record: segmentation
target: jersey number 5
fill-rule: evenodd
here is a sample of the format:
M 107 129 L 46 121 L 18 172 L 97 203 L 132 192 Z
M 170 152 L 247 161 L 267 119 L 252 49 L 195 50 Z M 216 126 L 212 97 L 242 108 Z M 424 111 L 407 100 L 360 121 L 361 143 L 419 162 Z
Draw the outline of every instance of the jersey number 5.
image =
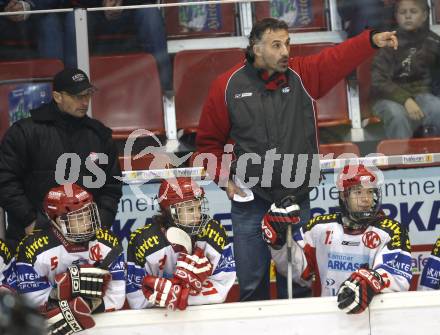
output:
M 56 255 L 54 258 L 53 256 L 50 260 L 51 265 L 51 269 L 52 271 L 56 269 L 58 265 L 58 258 Z

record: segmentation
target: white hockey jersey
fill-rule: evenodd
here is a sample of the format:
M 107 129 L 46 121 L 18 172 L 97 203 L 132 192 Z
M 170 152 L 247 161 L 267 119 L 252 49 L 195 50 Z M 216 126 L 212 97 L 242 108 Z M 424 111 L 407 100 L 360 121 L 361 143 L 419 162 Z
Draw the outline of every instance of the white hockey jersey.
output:
M 163 278 L 173 278 L 179 253 L 175 251 L 167 239 L 159 224 L 152 223 L 145 226 L 132 233 L 128 246 L 127 255 L 127 299 L 131 308 L 138 309 L 153 307 L 144 296 L 141 287 L 142 280 L 146 274 Z M 190 295 L 188 299 L 188 305 L 198 305 L 218 303 L 224 302 L 230 289 L 235 281 L 236 275 L 232 244 L 228 243 L 226 232 L 222 225 L 214 220 L 210 220 L 202 232 L 198 235 L 193 248 L 198 247 L 202 249 L 213 266 L 213 273 L 203 284 L 203 290 L 197 295 Z
M 360 267 L 367 267 L 375 270 L 383 276 L 387 286 L 382 292 L 401 291 L 408 290 L 412 276 L 411 267 L 410 244 L 407 231 L 396 221 L 384 218 L 368 227 L 363 233 L 355 235 L 348 234 L 344 231 L 341 214 L 319 215 L 312 219 L 304 226 L 293 234 L 294 239 L 292 251 L 293 269 L 293 280 L 304 286 L 312 286 L 313 296 L 336 296 L 341 283 Z M 270 249 L 278 271 L 286 277 L 287 271 L 287 248 L 285 244 L 281 250 Z
M 420 282 L 418 288 L 420 290 L 435 290 L 440 289 L 440 236 L 436 242 L 430 255 L 425 265 L 420 278 Z
M 16 281 L 15 258 L 10 250 L 4 241 L 0 239 L 0 288 L 6 288 L 12 290 L 16 290 Z
M 95 239 L 82 244 L 73 244 L 68 242 L 56 228 L 50 227 L 50 229 L 37 231 L 23 239 L 20 243 L 17 254 L 17 282 L 18 292 L 24 295 L 37 306 L 41 306 L 48 302 L 50 292 L 54 283 L 55 276 L 66 271 L 71 264 L 81 265 L 86 264 L 98 266 L 112 250 L 119 246 L 118 238 L 110 231 L 101 229 L 97 231 Z M 108 267 L 112 277 L 103 299 L 105 310 L 114 310 L 119 309 L 123 306 L 125 299 L 125 263 L 123 254 L 117 254 Z

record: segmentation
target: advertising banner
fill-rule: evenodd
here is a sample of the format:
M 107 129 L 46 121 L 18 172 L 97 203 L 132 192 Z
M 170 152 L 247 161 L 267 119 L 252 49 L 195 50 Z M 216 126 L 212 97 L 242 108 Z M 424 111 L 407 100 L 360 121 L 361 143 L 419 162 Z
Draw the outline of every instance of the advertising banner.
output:
M 40 106 L 45 103 L 49 102 L 51 99 L 51 83 L 31 83 L 29 84 L 21 84 L 16 86 L 8 95 L 9 117 L 9 124 L 11 125 L 15 122 L 23 118 L 30 116 L 29 111 Z
M 387 170 L 383 171 L 382 202 L 385 213 L 408 227 L 413 251 L 413 272 L 416 274 L 420 272 L 431 249 L 432 245 L 440 234 L 440 167 L 430 167 L 426 168 Z M 140 227 L 151 220 L 152 215 L 157 214 L 159 210 L 157 195 L 159 184 L 154 182 L 135 186 L 140 192 L 133 193 L 132 185 L 123 185 L 123 196 L 119 204 L 118 212 L 114 226 L 114 230 L 121 238 L 125 247 L 131 232 Z M 314 188 L 310 194 L 311 198 L 311 212 L 313 216 L 329 212 L 334 212 L 338 210 L 338 191 L 335 185 L 335 173 L 324 173 L 323 179 L 319 187 Z M 232 240 L 233 235 L 230 217 L 230 203 L 224 191 L 220 190 L 215 183 L 199 181 L 200 185 L 204 187 L 208 199 L 211 216 L 222 223 Z

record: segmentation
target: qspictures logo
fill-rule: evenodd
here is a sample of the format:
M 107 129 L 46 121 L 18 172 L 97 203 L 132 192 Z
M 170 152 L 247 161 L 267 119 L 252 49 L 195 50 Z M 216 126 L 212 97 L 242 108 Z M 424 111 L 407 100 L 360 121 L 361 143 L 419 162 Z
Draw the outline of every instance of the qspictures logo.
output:
M 131 133 L 124 147 L 124 159 L 121 166 L 124 171 L 133 171 L 132 162 L 137 160 L 150 163 L 144 170 L 154 171 L 171 171 L 166 178 L 172 185 L 178 185 L 173 168 L 181 166 L 192 156 L 193 166 L 204 166 L 206 177 L 202 182 L 206 184 L 212 182 L 216 176 L 229 176 L 232 163 L 235 167 L 234 172 L 237 178 L 242 181 L 243 187 L 250 189 L 257 185 L 267 188 L 274 187 L 283 187 L 287 189 L 295 189 L 303 187 L 314 187 L 319 185 L 321 179 L 320 160 L 321 154 L 279 154 L 276 148 L 271 149 L 262 154 L 248 152 L 240 155 L 233 161 L 233 144 L 226 144 L 223 149 L 223 153 L 219 156 L 212 153 L 199 153 L 195 155 L 191 152 L 181 156 L 169 151 L 153 133 L 144 129 L 138 129 Z M 109 157 L 104 153 L 92 152 L 83 163 L 77 153 L 63 153 L 57 160 L 55 175 L 55 181 L 60 185 L 70 184 L 78 182 L 88 189 L 102 188 L 106 183 L 108 177 L 123 181 L 122 176 L 108 176 L 102 167 L 109 163 Z M 131 190 L 138 199 L 150 199 L 142 190 L 144 184 L 158 178 L 157 174 L 151 173 L 145 173 L 140 180 L 128 184 Z M 341 178 L 351 178 L 356 173 L 360 158 L 353 154 L 347 153 L 336 157 L 342 166 L 350 164 L 350 168 Z M 156 145 L 146 147 L 137 154 L 133 154 L 135 141 L 142 137 L 148 137 L 155 141 Z M 249 168 L 254 169 L 256 165 L 261 173 L 256 176 L 248 177 Z M 379 182 L 383 180 L 382 172 L 374 166 L 367 166 L 377 174 Z M 219 178 L 218 187 L 226 187 L 230 178 Z M 85 170 L 89 171 L 91 175 L 83 175 L 80 181 L 80 172 Z M 325 155 L 326 159 L 333 159 L 333 155 Z M 181 195 L 181 191 L 177 186 L 176 193 Z M 340 173 L 336 168 L 335 177 Z M 157 204 L 163 199 L 158 198 Z M 368 159 L 367 155 L 362 160 Z M 151 202 L 146 205 L 153 205 Z

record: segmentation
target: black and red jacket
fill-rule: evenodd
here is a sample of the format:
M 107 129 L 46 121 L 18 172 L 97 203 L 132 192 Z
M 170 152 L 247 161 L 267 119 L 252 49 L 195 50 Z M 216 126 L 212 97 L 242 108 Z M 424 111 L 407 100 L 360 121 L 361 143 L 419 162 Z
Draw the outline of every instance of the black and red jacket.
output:
M 198 153 L 213 153 L 217 158 L 217 167 L 214 178 L 223 187 L 230 174 L 228 163 L 224 164 L 226 168 L 220 169 L 225 143 L 234 143 L 234 153 L 237 159 L 244 154 L 256 154 L 257 159 L 247 162 L 246 177 L 258 177 L 259 181 L 251 190 L 268 201 L 277 202 L 287 195 L 295 195 L 300 199 L 306 197 L 311 187 L 316 186 L 319 180 L 319 162 L 317 156 L 318 150 L 316 112 L 314 102 L 323 96 L 362 62 L 373 55 L 375 51 L 370 42 L 370 30 L 365 32 L 336 46 L 327 48 L 315 55 L 290 58 L 285 83 L 282 79 L 279 84 L 272 85 L 263 79 L 260 73 L 252 64 L 245 62 L 237 65 L 218 77 L 212 84 L 201 115 L 196 141 Z M 282 155 L 275 163 L 269 186 L 262 177 L 265 154 L 271 150 Z M 308 159 L 305 165 L 298 164 L 298 154 L 305 154 Z M 232 174 L 237 166 L 232 163 Z M 281 170 L 284 162 L 286 166 L 285 171 Z M 283 183 L 281 177 L 284 173 Z

